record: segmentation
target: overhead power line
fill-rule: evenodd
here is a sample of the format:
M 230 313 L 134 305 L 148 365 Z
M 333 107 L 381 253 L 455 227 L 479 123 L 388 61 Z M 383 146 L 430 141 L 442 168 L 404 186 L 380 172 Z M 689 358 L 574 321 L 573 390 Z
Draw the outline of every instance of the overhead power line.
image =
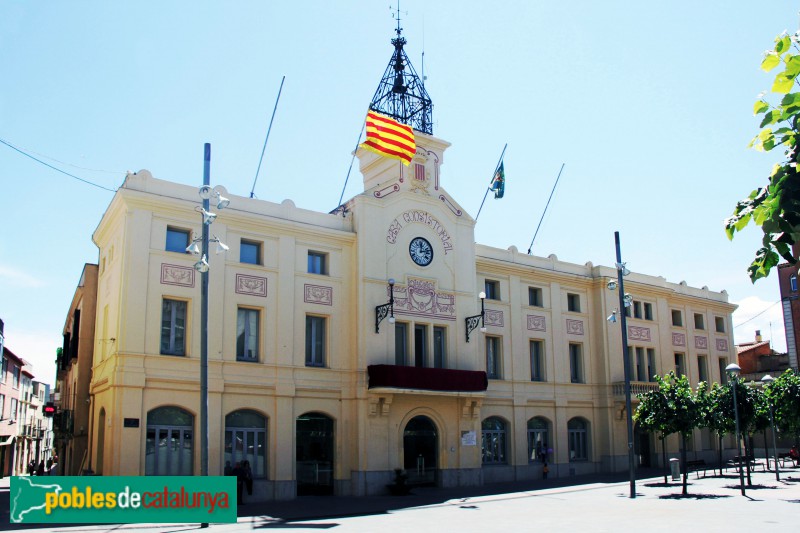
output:
M 67 176 L 92 186 L 111 192 L 116 192 L 116 189 L 112 189 L 104 186 L 79 177 L 58 168 L 30 154 L 2 139 L 0 139 L 0 143 L 29 158 L 49 168 Z
M 776 305 L 782 302 L 782 300 L 778 300 L 757 314 L 739 324 L 734 326 L 734 330 L 735 329 L 753 320 L 766 312 Z

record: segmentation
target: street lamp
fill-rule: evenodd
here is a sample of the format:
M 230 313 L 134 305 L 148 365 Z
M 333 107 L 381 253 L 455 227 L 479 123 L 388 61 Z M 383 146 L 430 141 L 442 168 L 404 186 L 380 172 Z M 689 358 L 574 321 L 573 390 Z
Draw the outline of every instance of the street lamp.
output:
M 199 190 L 199 195 L 202 200 L 202 208 L 197 210 L 202 214 L 202 236 L 200 240 L 195 239 L 187 248 L 187 252 L 197 255 L 201 253 L 201 258 L 195 263 L 194 268 L 201 274 L 201 319 L 200 330 L 201 338 L 200 361 L 200 424 L 201 476 L 208 476 L 208 451 L 209 441 L 208 418 L 208 302 L 209 266 L 208 262 L 209 242 L 217 242 L 217 254 L 228 251 L 228 246 L 222 243 L 215 235 L 212 240 L 209 236 L 209 227 L 215 220 L 218 214 L 210 212 L 210 200 L 215 197 L 217 201 L 216 208 L 220 211 L 229 205 L 230 200 L 224 197 L 218 189 L 210 187 L 210 143 L 204 143 L 204 162 L 203 185 Z M 201 527 L 209 527 L 204 522 Z M 196 245 L 201 242 L 201 249 Z
M 741 463 L 742 459 L 740 436 L 740 425 L 739 420 L 737 396 L 736 392 L 738 377 L 741 370 L 740 366 L 734 363 L 730 363 L 725 369 L 730 376 L 732 381 L 733 401 L 734 405 L 735 425 L 738 458 L 739 476 L 740 480 L 741 494 L 745 496 L 745 491 L 744 476 Z
M 395 281 L 392 277 L 388 281 L 389 301 L 388 303 L 376 306 L 376 333 L 379 333 L 379 325 L 383 319 L 389 316 L 389 323 L 394 325 L 395 321 L 393 310 L 394 299 L 393 294 L 393 289 Z
M 624 372 L 624 389 L 626 409 L 626 417 L 628 448 L 628 461 L 630 493 L 629 498 L 636 498 L 635 477 L 634 439 L 631 398 L 630 352 L 628 348 L 627 325 L 625 308 L 630 307 L 632 300 L 631 295 L 625 293 L 623 278 L 631 272 L 626 268 L 626 263 L 622 262 L 621 255 L 619 232 L 615 232 L 616 261 L 615 266 L 617 270 L 617 281 L 611 280 L 607 283 L 607 288 L 613 291 L 619 289 L 619 316 L 621 323 L 622 345 Z M 607 319 L 609 323 L 616 323 L 617 309 Z
M 484 301 L 487 295 L 483 291 L 478 294 L 481 302 L 481 311 L 479 315 L 470 316 L 465 318 L 466 332 L 466 342 L 469 342 L 470 333 L 480 325 L 480 333 L 486 333 L 485 320 L 485 314 Z
M 770 419 L 773 441 L 773 457 L 775 464 L 775 468 L 776 480 L 780 482 L 777 450 L 776 443 L 776 433 L 775 429 L 772 403 L 767 396 L 767 401 L 769 405 Z M 761 380 L 765 387 L 769 386 L 774 382 L 774 378 L 769 373 L 768 375 L 763 376 Z M 769 462 L 767 459 L 767 465 Z

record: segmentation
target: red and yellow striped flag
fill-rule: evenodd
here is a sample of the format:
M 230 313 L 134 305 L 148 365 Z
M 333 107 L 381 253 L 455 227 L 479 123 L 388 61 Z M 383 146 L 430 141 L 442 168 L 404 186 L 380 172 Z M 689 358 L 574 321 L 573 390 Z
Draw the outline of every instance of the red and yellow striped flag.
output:
M 416 145 L 413 130 L 410 126 L 402 124 L 392 118 L 369 110 L 366 120 L 366 127 L 367 137 L 365 142 L 359 145 L 363 148 L 383 156 L 400 159 L 407 167 L 416 152 Z

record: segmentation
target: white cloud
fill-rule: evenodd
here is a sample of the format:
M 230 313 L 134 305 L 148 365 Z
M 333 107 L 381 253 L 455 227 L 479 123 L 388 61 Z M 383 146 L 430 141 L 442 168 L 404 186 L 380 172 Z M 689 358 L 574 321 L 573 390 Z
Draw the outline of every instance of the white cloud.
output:
M 19 271 L 4 265 L 0 265 L 0 279 L 6 284 L 15 286 L 19 288 L 39 288 L 45 286 L 44 280 L 36 278 L 24 272 Z
M 766 301 L 756 296 L 750 296 L 735 303 L 740 307 L 733 313 L 734 333 L 735 343 L 750 342 L 755 340 L 755 330 L 760 330 L 763 340 L 771 340 L 772 348 L 779 352 L 786 352 L 785 330 L 783 316 L 783 309 L 780 301 L 774 302 Z

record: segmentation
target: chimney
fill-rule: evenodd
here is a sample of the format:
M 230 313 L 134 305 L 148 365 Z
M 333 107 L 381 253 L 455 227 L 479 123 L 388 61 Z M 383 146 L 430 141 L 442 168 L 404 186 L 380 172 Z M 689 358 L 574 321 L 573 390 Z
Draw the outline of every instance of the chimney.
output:
M 756 330 L 755 335 L 755 342 L 762 342 L 761 330 Z

